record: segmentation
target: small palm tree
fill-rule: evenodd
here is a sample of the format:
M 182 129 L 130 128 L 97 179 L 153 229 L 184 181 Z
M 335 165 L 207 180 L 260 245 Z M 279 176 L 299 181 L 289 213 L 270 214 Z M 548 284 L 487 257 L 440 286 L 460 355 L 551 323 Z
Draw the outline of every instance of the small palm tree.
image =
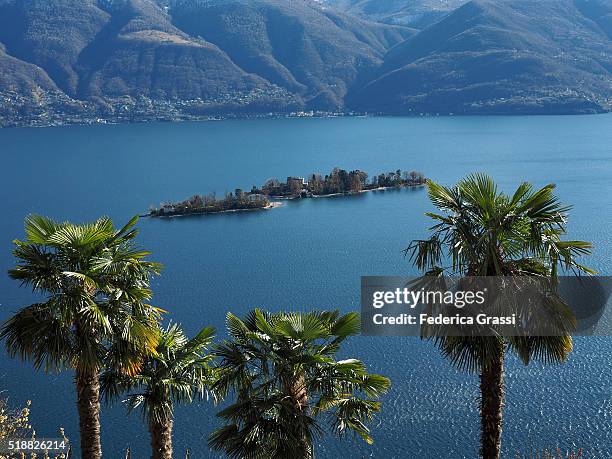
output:
M 144 354 L 156 347 L 158 310 L 145 303 L 151 296 L 148 279 L 159 272 L 160 265 L 143 260 L 149 254 L 136 248 L 132 240 L 138 235 L 134 228 L 136 217 L 120 230 L 115 229 L 110 219 L 103 218 L 91 224 L 77 225 L 69 223 L 58 223 L 40 216 L 29 216 L 25 222 L 26 240 L 16 240 L 14 252 L 18 265 L 8 273 L 11 277 L 31 287 L 44 300 L 22 309 L 2 326 L 0 337 L 5 340 L 8 353 L 24 360 L 31 360 L 37 369 L 42 367 L 47 371 L 58 371 L 68 368 L 76 369 L 76 384 L 82 458 L 97 459 L 101 457 L 100 429 L 99 372 L 106 361 L 129 374 L 137 371 Z
M 560 268 L 577 272 L 594 273 L 575 260 L 591 253 L 591 243 L 579 241 L 562 241 L 561 237 L 566 234 L 567 212 L 571 209 L 560 204 L 554 193 L 554 184 L 536 190 L 528 183 L 521 184 L 511 197 L 500 191 L 489 176 L 473 174 L 451 189 L 430 181 L 428 185 L 430 201 L 443 213 L 427 213 L 435 222 L 430 239 L 413 241 L 406 251 L 416 266 L 428 276 L 441 276 L 445 273 L 457 276 L 538 276 L 555 281 Z M 432 337 L 445 356 L 460 369 L 480 373 L 481 407 L 481 455 L 487 459 L 500 457 L 502 422 L 502 409 L 504 401 L 504 354 L 511 350 L 527 365 L 533 358 L 548 362 L 564 362 L 572 349 L 572 337 L 565 334 L 561 336 L 533 337 L 473 337 L 439 336 Z M 450 263 L 448 268 L 441 267 L 443 263 Z
M 313 437 L 324 432 L 317 419 L 325 415 L 330 421 L 332 434 L 340 435 L 351 430 L 369 443 L 373 442 L 366 424 L 380 408 L 380 402 L 374 400 L 389 389 L 390 381 L 382 376 L 368 373 L 362 361 L 353 359 L 337 361 L 335 357 L 345 339 L 360 332 L 359 314 L 353 313 L 340 316 L 338 312 L 286 313 L 270 314 L 255 309 L 244 321 L 230 313 L 227 317 L 227 326 L 232 339 L 219 346 L 216 353 L 221 360 L 219 366 L 219 378 L 213 387 L 220 397 L 232 392 L 236 398 L 235 402 L 217 414 L 228 423 L 209 437 L 209 445 L 235 458 L 304 459 L 313 457 Z
M 103 372 L 101 378 L 102 390 L 108 400 L 114 399 L 124 392 L 128 393 L 128 408 L 129 412 L 140 406 L 144 418 L 147 423 L 151 436 L 152 459 L 172 459 L 172 436 L 174 404 L 191 404 L 195 398 L 204 396 L 206 390 L 214 381 L 215 370 L 210 366 L 212 357 L 205 353 L 212 340 L 214 332 L 212 328 L 204 328 L 193 339 L 188 340 L 179 326 L 175 324 L 161 332 L 156 351 L 147 358 L 138 375 L 131 376 L 111 368 Z

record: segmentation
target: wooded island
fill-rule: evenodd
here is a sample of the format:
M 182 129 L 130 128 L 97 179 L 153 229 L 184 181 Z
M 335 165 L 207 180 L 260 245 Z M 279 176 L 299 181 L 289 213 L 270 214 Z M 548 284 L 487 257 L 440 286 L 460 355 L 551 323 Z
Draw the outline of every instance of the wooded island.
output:
M 267 180 L 264 185 L 259 188 L 255 185 L 248 193 L 238 188 L 233 193 L 229 192 L 222 198 L 217 198 L 215 193 L 207 195 L 195 195 L 184 201 L 176 203 L 162 203 L 159 208 L 151 208 L 148 215 L 154 217 L 168 217 L 186 215 L 266 209 L 276 207 L 275 199 L 294 199 L 323 197 L 346 194 L 352 194 L 368 191 L 396 188 L 422 186 L 426 184 L 427 179 L 421 172 L 413 171 L 402 171 L 398 169 L 394 172 L 378 174 L 369 179 L 368 174 L 360 170 L 349 171 L 335 167 L 330 173 L 324 176 L 320 174 L 312 174 L 306 178 L 302 177 L 288 177 L 286 181 L 282 182 L 274 178 Z

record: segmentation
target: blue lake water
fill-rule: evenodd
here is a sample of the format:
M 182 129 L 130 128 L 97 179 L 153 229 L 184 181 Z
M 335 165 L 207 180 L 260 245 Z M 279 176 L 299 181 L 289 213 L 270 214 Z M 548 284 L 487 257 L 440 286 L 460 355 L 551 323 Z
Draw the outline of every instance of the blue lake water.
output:
M 488 172 L 507 190 L 526 180 L 538 185 L 555 182 L 561 199 L 575 205 L 570 226 L 573 237 L 594 241 L 596 250 L 588 264 L 604 274 L 612 275 L 612 115 L 572 117 L 378 118 L 269 120 L 0 130 L 2 217 L 0 221 L 0 272 L 12 267 L 11 240 L 22 236 L 23 219 L 29 212 L 82 222 L 109 214 L 119 224 L 163 200 L 177 200 L 199 193 L 228 191 L 263 183 L 267 178 L 327 171 L 335 167 L 363 169 L 371 174 L 398 169 L 418 169 L 435 180 L 449 185 L 470 172 Z M 226 311 L 242 314 L 255 306 L 270 309 L 359 309 L 360 275 L 414 275 L 401 252 L 412 239 L 424 236 L 429 223 L 422 213 L 431 210 L 424 189 L 368 193 L 359 196 L 289 202 L 271 211 L 163 220 L 142 220 L 140 241 L 166 268 L 154 282 L 155 304 L 167 310 L 192 334 L 203 325 L 213 325 L 223 337 Z M 347 343 L 343 355 L 364 359 L 372 370 L 390 377 L 394 385 L 373 425 L 375 443 L 372 447 L 350 437 L 341 442 L 326 437 L 317 442 L 318 458 L 333 458 L 350 453 L 352 457 L 398 458 L 403 457 L 476 457 L 479 443 L 478 378 L 455 371 L 432 345 L 415 339 L 357 337 Z M 505 456 L 551 447 L 583 448 L 589 457 L 612 457 L 612 338 L 579 338 L 568 364 L 546 368 L 536 363 L 526 368 L 511 357 L 507 367 L 507 402 L 503 437 Z M 33 423 L 40 435 L 53 435 L 57 426 L 64 426 L 70 438 L 79 440 L 71 374 L 49 375 L 34 372 L 29 365 L 7 359 L 3 350 L 0 356 L 0 387 L 17 404 L 32 398 Z M 121 406 L 105 408 L 102 416 L 104 457 L 119 458 L 129 444 L 137 458 L 148 457 L 148 435 L 137 413 L 127 418 Z M 189 446 L 193 457 L 218 457 L 205 447 L 205 438 L 217 424 L 214 406 L 204 403 L 176 410 L 175 449 L 177 458 Z M 0 274 L 0 320 L 32 300 L 31 292 Z

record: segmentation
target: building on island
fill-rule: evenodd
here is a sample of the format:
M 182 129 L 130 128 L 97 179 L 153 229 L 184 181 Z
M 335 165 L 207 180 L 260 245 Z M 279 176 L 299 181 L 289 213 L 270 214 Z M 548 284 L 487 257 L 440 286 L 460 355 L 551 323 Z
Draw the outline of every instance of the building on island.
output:
M 248 201 L 251 202 L 260 202 L 265 200 L 268 198 L 263 194 L 249 194 L 247 197 Z
M 302 177 L 288 177 L 287 180 L 286 185 L 289 192 L 295 195 L 300 194 L 304 191 L 306 191 L 308 187 L 308 182 Z

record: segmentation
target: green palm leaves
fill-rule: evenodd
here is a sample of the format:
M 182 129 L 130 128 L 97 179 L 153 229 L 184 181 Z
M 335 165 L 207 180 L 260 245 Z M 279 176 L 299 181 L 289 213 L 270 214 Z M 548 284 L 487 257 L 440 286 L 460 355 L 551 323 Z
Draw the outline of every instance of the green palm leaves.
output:
M 592 270 L 579 263 L 578 258 L 591 254 L 592 244 L 581 241 L 565 241 L 561 239 L 566 233 L 569 207 L 562 205 L 554 193 L 554 184 L 536 190 L 528 183 L 521 184 L 512 195 L 502 193 L 490 177 L 478 173 L 467 177 L 451 189 L 429 181 L 429 199 L 441 212 L 426 214 L 434 220 L 429 239 L 413 241 L 406 250 L 415 266 L 428 276 L 439 277 L 446 273 L 456 276 L 533 276 L 551 281 L 555 285 L 559 270 L 591 274 Z M 488 337 L 431 336 L 444 356 L 460 369 L 481 374 L 481 455 L 486 458 L 496 458 L 500 456 L 502 412 L 504 394 L 503 375 L 504 354 L 508 350 L 514 352 L 526 364 L 535 359 L 547 362 L 564 362 L 572 349 L 572 338 L 567 333 L 560 336 Z M 557 317 L 563 318 L 566 307 L 557 295 L 546 305 L 558 311 Z M 566 322 L 559 325 L 562 330 L 569 329 Z
M 172 459 L 172 434 L 175 404 L 190 404 L 196 399 L 204 397 L 207 393 L 207 389 L 214 381 L 216 371 L 212 364 L 212 356 L 206 353 L 212 341 L 214 332 L 213 328 L 205 328 L 189 341 L 178 325 L 171 325 L 160 333 L 160 338 L 157 344 L 156 352 L 148 356 L 137 375 L 130 376 L 111 367 L 104 372 L 101 377 L 102 392 L 110 402 L 123 393 L 128 393 L 127 403 L 129 412 L 139 407 L 151 433 L 152 459 Z
M 313 437 L 325 431 L 320 422 L 325 417 L 332 433 L 340 436 L 351 430 L 368 442 L 372 441 L 366 424 L 380 408 L 379 397 L 389 389 L 389 379 L 368 373 L 363 363 L 353 359 L 337 361 L 335 357 L 345 339 L 359 332 L 360 325 L 357 313 L 341 315 L 337 312 L 269 314 L 256 310 L 243 321 L 229 313 L 227 323 L 232 340 L 218 347 L 215 353 L 207 353 L 213 338 L 212 328 L 205 328 L 189 340 L 177 324 L 160 329 L 161 310 L 150 305 L 150 278 L 160 272 L 160 265 L 146 260 L 149 253 L 138 248 L 135 244 L 137 217 L 119 230 L 106 217 L 89 224 L 59 223 L 43 217 L 32 216 L 25 219 L 26 240 L 15 242 L 16 267 L 9 272 L 11 277 L 32 288 L 42 300 L 22 309 L 2 326 L 0 337 L 4 339 L 9 353 L 48 371 L 75 369 L 80 424 L 82 458 L 101 458 L 100 425 L 100 389 L 109 402 L 126 393 L 129 410 L 140 409 L 151 433 L 152 458 L 170 459 L 172 455 L 172 430 L 175 405 L 189 403 L 210 393 L 217 399 L 233 393 L 238 400 L 219 414 L 228 424 L 211 436 L 210 444 L 234 457 L 282 458 L 312 457 Z
M 535 276 L 555 279 L 560 269 L 590 273 L 594 272 L 578 262 L 579 257 L 590 254 L 592 246 L 589 242 L 560 240 L 566 232 L 568 206 L 562 205 L 554 194 L 554 185 L 548 185 L 538 190 L 526 183 L 521 184 L 511 196 L 501 192 L 490 177 L 478 174 L 467 177 L 451 189 L 432 182 L 428 183 L 430 199 L 443 213 L 427 213 L 436 223 L 430 229 L 432 233 L 429 239 L 414 241 L 407 250 L 415 265 L 429 276 L 439 276 L 443 274 L 475 276 Z M 434 338 L 445 356 L 462 369 L 476 372 L 489 363 L 497 348 L 487 338 L 477 339 L 445 336 Z M 503 341 L 526 363 L 534 358 L 549 362 L 564 362 L 572 348 L 571 336 L 510 338 Z M 565 305 L 557 304 L 560 309 Z
M 359 317 L 355 312 L 342 316 L 337 312 L 287 313 L 269 314 L 256 309 L 243 320 L 230 313 L 227 318 L 227 325 L 232 339 L 219 346 L 216 353 L 220 359 L 219 377 L 212 389 L 221 397 L 233 392 L 237 401 L 218 414 L 228 423 L 210 436 L 209 444 L 214 448 L 223 450 L 232 458 L 288 458 L 311 457 L 313 438 L 325 432 L 319 421 L 325 416 L 333 433 L 340 436 L 351 430 L 368 442 L 372 442 L 366 424 L 380 408 L 379 397 L 388 390 L 390 383 L 387 378 L 368 373 L 363 363 L 355 359 L 336 361 L 335 356 L 345 339 L 360 332 Z
M 148 253 L 138 249 L 134 244 L 136 217 L 118 231 L 107 217 L 90 224 L 81 225 L 58 223 L 40 216 L 31 216 L 26 219 L 25 228 L 27 237 L 25 241 L 16 240 L 14 252 L 18 265 L 8 273 L 12 278 L 20 281 L 44 297 L 44 301 L 22 309 L 4 325 L 0 336 L 5 339 L 8 352 L 23 359 L 32 360 L 36 368 L 44 367 L 46 371 L 56 371 L 66 368 L 86 368 L 96 371 L 102 367 L 104 358 L 111 357 L 117 364 L 132 372 L 139 366 L 133 352 L 153 350 L 157 340 L 154 324 L 160 312 L 145 302 L 151 298 L 149 283 L 150 276 L 158 274 L 161 265 L 144 260 Z
M 110 219 L 102 218 L 93 223 L 80 225 L 61 223 L 39 216 L 29 216 L 25 222 L 26 240 L 14 240 L 17 266 L 8 273 L 11 277 L 30 287 L 42 298 L 41 302 L 23 308 L 2 326 L 0 338 L 4 339 L 9 355 L 32 361 L 36 369 L 43 368 L 47 371 L 58 371 L 69 368 L 76 370 L 77 403 L 79 411 L 82 458 L 101 458 L 99 389 L 98 372 L 107 364 L 127 375 L 134 376 L 140 371 L 145 356 L 155 352 L 159 339 L 157 323 L 161 312 L 147 303 L 152 295 L 149 286 L 150 277 L 159 273 L 161 265 L 145 260 L 148 254 L 134 245 L 136 217 L 121 229 L 115 229 Z
M 555 185 L 548 185 L 536 191 L 529 183 L 522 183 L 511 196 L 501 192 L 490 177 L 480 174 L 468 176 L 451 189 L 432 182 L 428 183 L 430 200 L 442 213 L 427 213 L 436 223 L 430 229 L 432 233 L 429 239 L 414 241 L 406 251 L 420 270 L 436 272 L 447 259 L 453 273 L 484 276 L 532 274 L 538 271 L 556 276 L 559 267 L 592 273 L 589 269 L 579 264 L 575 258 L 591 253 L 591 243 L 579 241 L 561 241 L 561 237 L 566 233 L 567 212 L 572 208 L 561 204 L 554 194 Z
M 161 330 L 155 353 L 147 357 L 137 375 L 130 376 L 111 367 L 103 372 L 101 378 L 102 392 L 109 401 L 124 393 L 128 394 L 127 402 L 129 411 L 140 408 L 147 423 L 164 423 L 173 419 L 174 404 L 191 404 L 195 399 L 204 397 L 215 376 L 215 371 L 212 364 L 212 356 L 206 353 L 213 339 L 214 329 L 205 327 L 190 341 L 179 326 L 175 324 Z

